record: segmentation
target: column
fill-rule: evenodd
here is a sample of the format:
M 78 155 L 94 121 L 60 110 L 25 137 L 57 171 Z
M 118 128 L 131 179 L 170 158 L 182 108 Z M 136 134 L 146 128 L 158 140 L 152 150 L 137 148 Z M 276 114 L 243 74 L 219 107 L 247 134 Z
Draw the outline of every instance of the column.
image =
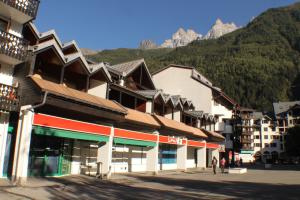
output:
M 4 113 L 0 112 L 0 177 L 3 177 L 4 164 L 6 151 L 6 146 L 8 130 L 9 122 L 9 115 L 8 113 Z
M 212 158 L 215 157 L 216 157 L 217 161 L 218 159 L 217 166 L 218 168 L 219 166 L 219 162 L 220 164 L 219 160 L 220 162 L 219 158 L 220 160 L 219 155 L 219 150 L 217 149 L 212 149 Z
M 111 133 L 109 137 L 109 140 L 105 143 L 101 143 L 98 148 L 97 157 L 97 163 L 100 163 L 100 175 L 103 179 L 104 177 L 108 179 L 109 179 L 111 175 L 111 171 L 112 153 L 113 141 L 114 131 L 114 127 L 111 127 Z
M 146 158 L 147 159 L 146 163 L 146 170 L 151 173 L 156 174 L 158 173 L 158 169 L 159 165 L 158 164 L 159 148 L 159 144 L 158 139 L 159 141 L 159 136 L 158 132 L 155 132 L 157 136 L 157 140 L 156 145 L 157 146 L 153 147 L 147 151 Z
M 22 106 L 20 112 L 17 131 L 15 148 L 13 166 L 12 177 L 12 181 L 16 184 L 21 184 L 27 180 L 28 168 L 29 155 L 30 147 L 31 136 L 34 113 L 32 110 L 26 110 L 32 108 L 30 107 L 32 106 L 28 105 L 26 106 Z
M 184 170 L 188 169 L 187 168 L 186 166 L 187 156 L 187 145 L 178 145 L 177 148 L 177 169 Z
M 202 147 L 204 148 L 198 148 L 197 151 L 197 161 L 196 165 L 197 163 L 197 168 L 201 168 L 205 169 L 206 167 L 206 147 Z

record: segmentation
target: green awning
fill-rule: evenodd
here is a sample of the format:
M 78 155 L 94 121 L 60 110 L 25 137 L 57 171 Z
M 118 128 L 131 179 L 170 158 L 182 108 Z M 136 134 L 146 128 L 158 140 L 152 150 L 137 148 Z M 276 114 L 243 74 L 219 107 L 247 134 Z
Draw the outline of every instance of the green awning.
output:
M 125 144 L 129 145 L 142 146 L 149 146 L 154 147 L 156 146 L 156 142 L 144 141 L 130 139 L 118 138 L 114 138 L 114 140 L 113 140 L 115 144 Z
M 109 138 L 108 136 L 104 136 L 100 135 L 83 133 L 74 131 L 63 130 L 59 129 L 45 127 L 37 126 L 33 126 L 33 132 L 34 134 L 59 137 L 65 138 L 78 139 L 91 141 L 104 142 L 108 142 Z
M 13 126 L 9 126 L 8 129 L 8 133 L 11 133 L 9 134 L 13 133 L 14 129 L 14 127 Z

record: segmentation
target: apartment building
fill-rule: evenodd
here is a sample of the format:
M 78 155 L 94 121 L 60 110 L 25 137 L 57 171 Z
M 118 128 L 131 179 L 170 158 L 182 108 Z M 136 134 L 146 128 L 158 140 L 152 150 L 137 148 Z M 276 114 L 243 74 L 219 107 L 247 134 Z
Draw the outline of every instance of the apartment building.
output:
M 251 109 L 243 109 L 242 120 L 242 129 L 241 142 L 242 146 L 241 151 L 239 155 L 245 162 L 249 162 L 260 161 L 265 162 L 268 160 L 274 162 L 278 161 L 281 154 L 284 150 L 283 135 L 279 127 L 274 119 L 268 115 L 264 114 L 261 112 L 257 112 Z
M 11 153 L 11 147 L 13 143 L 13 137 L 12 135 L 15 131 L 15 125 L 17 122 L 18 117 L 20 96 L 19 93 L 19 83 L 13 75 L 14 71 L 18 66 L 21 63 L 25 62 L 28 58 L 29 50 L 28 52 L 29 42 L 24 37 L 23 32 L 24 24 L 25 24 L 31 21 L 36 17 L 39 4 L 39 0 L 28 0 L 24 1 L 12 0 L 1 0 L 0 3 L 0 177 L 6 177 L 8 172 L 9 162 L 12 158 Z

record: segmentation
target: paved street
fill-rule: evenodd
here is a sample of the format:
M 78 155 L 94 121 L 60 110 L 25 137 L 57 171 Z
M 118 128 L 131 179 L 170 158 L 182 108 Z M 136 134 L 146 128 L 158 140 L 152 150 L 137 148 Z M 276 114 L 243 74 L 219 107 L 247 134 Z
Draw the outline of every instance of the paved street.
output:
M 108 181 L 104 181 L 98 180 L 92 177 L 80 176 L 72 176 L 57 178 L 37 179 L 31 178 L 26 186 L 22 187 L 10 187 L 7 182 L 0 180 L 1 185 L 0 190 L 0 199 L 10 199 L 8 200 L 22 199 L 90 199 L 94 200 L 99 199 L 192 199 L 287 199 L 299 199 L 300 193 L 300 169 L 295 168 L 291 170 L 287 170 L 279 168 L 274 170 L 253 169 L 242 175 L 224 174 L 213 175 L 210 171 L 194 171 L 181 173 L 175 172 L 164 172 L 156 176 L 151 176 L 143 174 L 120 175 L 114 176 L 112 180 Z

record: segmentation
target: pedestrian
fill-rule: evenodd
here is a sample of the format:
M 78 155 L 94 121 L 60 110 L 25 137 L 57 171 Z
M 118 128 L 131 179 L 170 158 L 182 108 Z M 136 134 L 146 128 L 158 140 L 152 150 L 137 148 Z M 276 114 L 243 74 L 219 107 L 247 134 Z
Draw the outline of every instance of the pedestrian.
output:
M 240 166 L 243 167 L 243 160 L 244 159 L 240 158 Z
M 213 172 L 215 175 L 216 173 L 216 168 L 218 160 L 217 160 L 215 156 L 214 156 L 212 160 Z
M 224 170 L 226 162 L 225 158 L 223 157 L 220 162 L 221 168 L 221 172 L 224 173 Z

